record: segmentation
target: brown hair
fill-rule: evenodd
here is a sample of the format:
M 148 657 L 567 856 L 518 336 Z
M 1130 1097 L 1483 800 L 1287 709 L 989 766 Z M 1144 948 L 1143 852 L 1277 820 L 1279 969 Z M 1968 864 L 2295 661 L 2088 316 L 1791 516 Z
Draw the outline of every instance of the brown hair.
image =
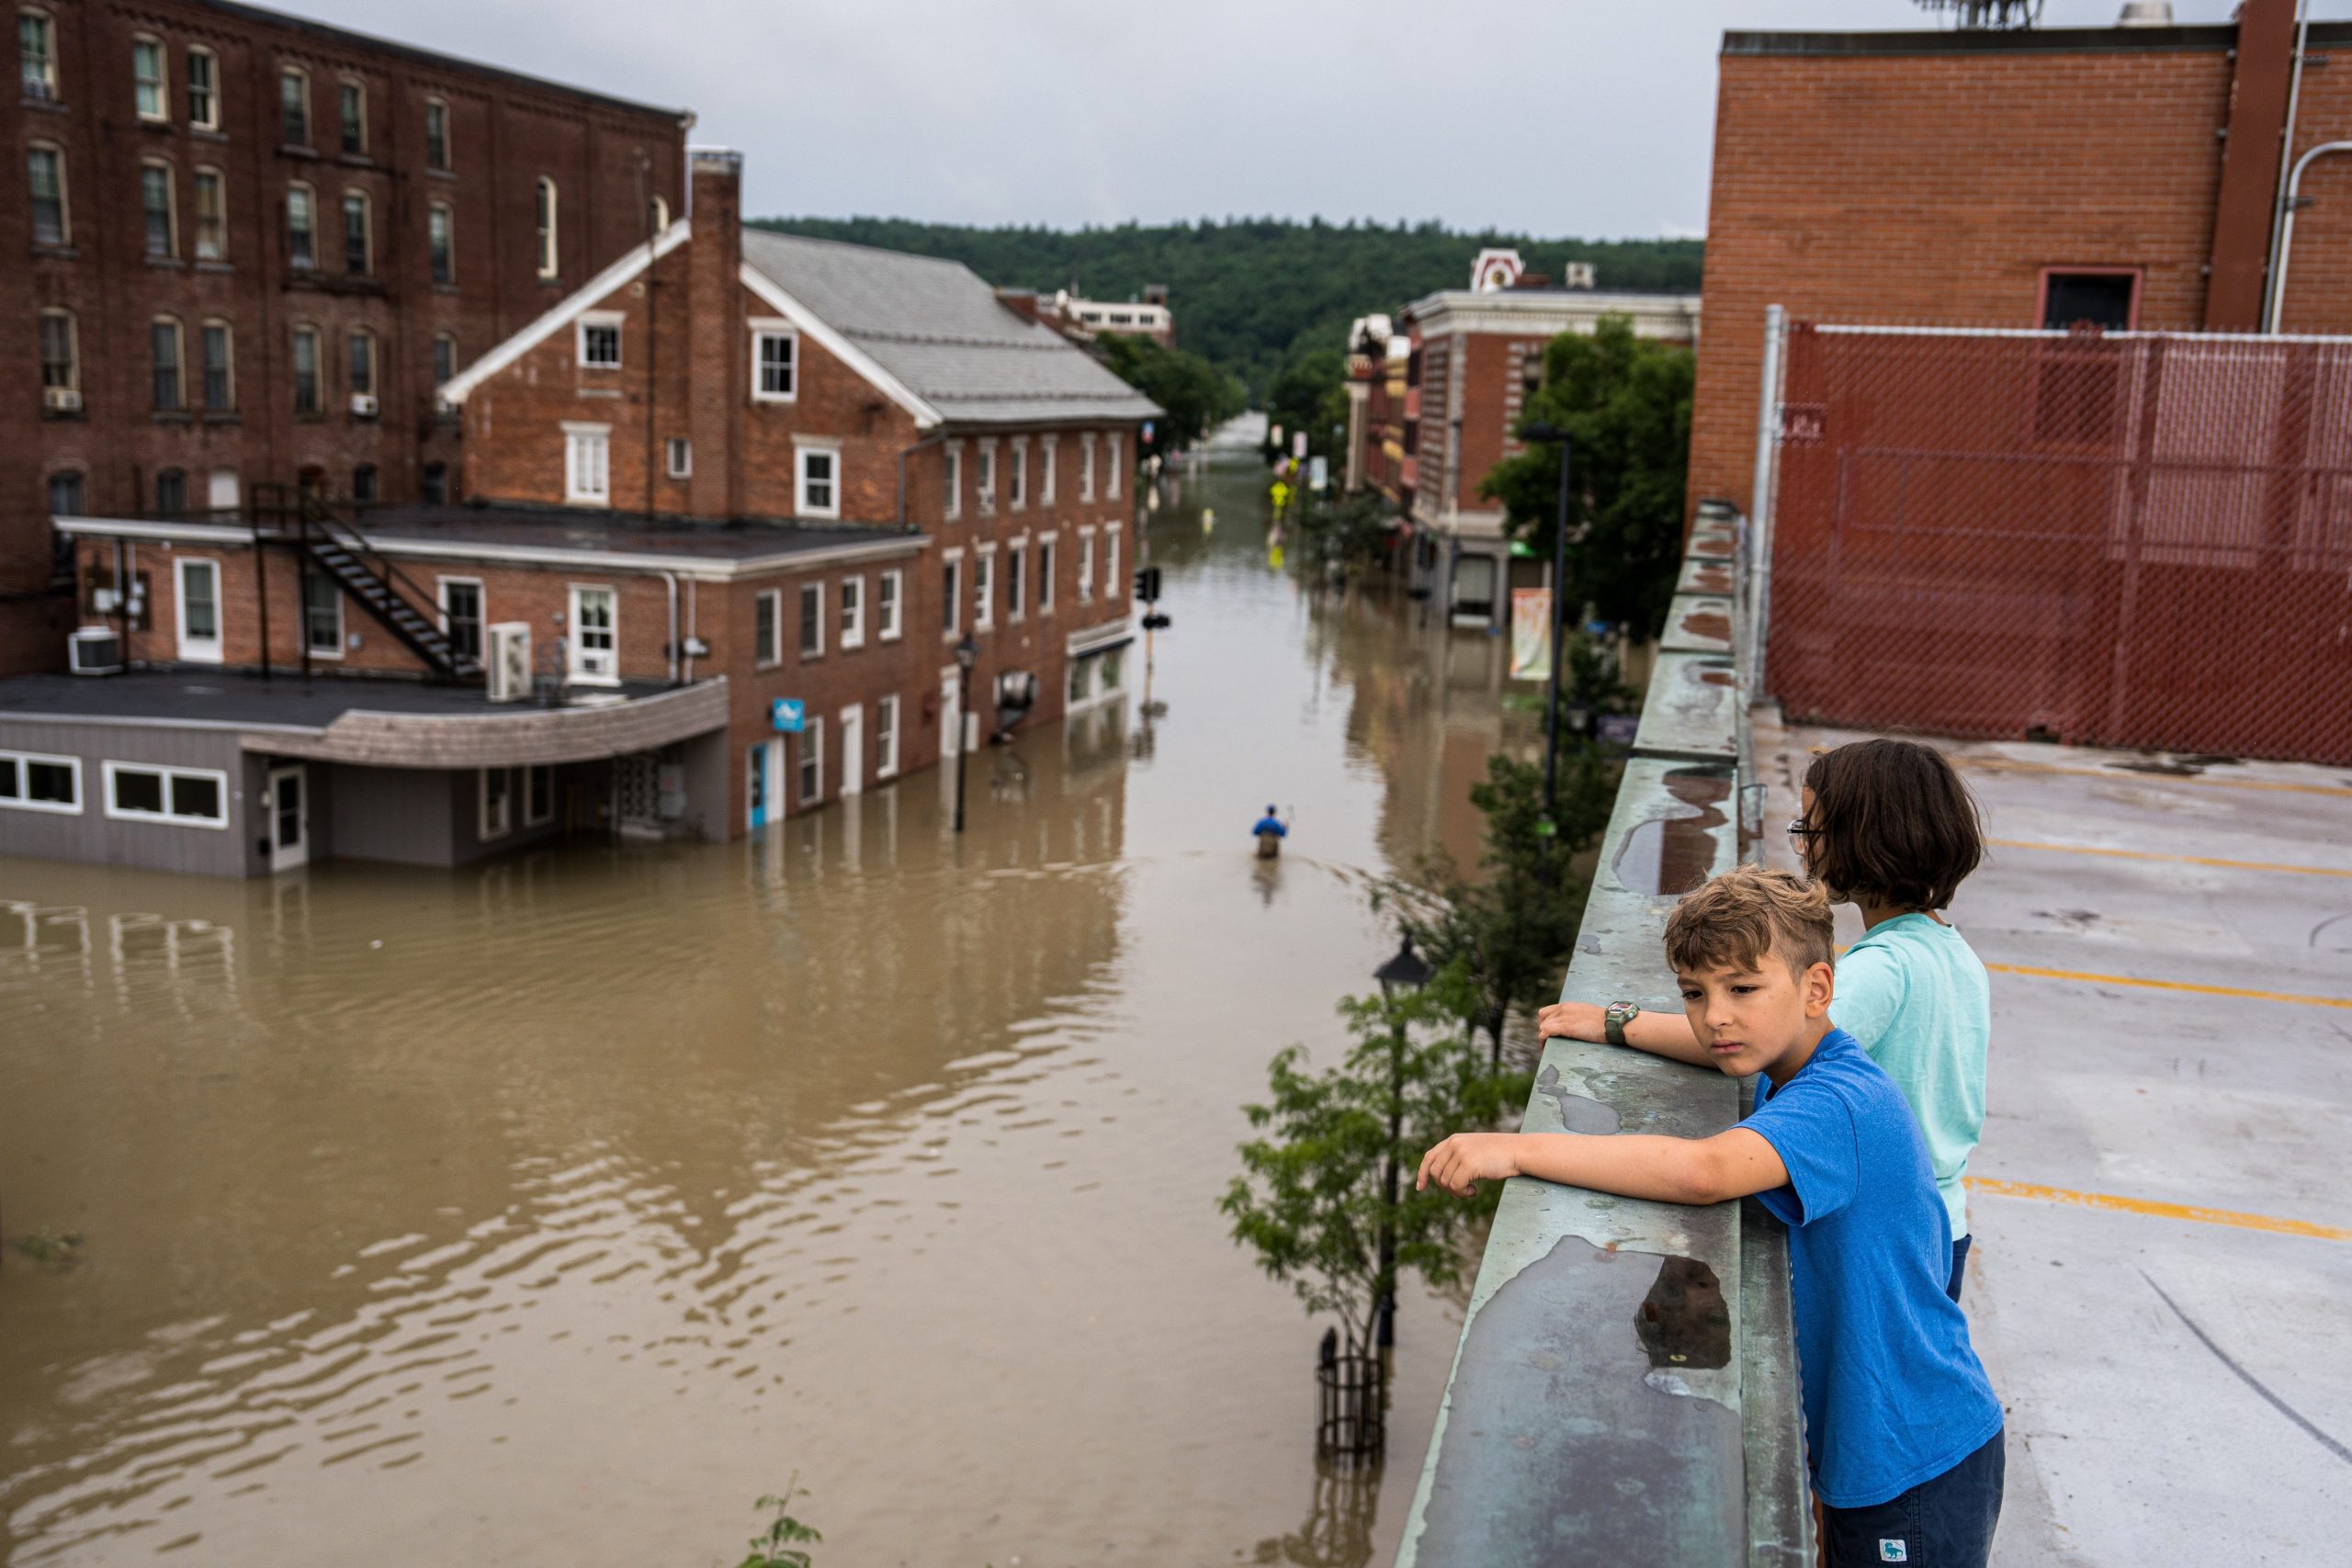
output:
M 1848 744 L 1815 757 L 1803 783 L 1815 796 L 1807 818 L 1809 870 L 1839 898 L 1866 899 L 1908 911 L 1949 908 L 1960 884 L 1978 867 L 1984 853 L 1978 807 L 1957 773 L 1939 751 L 1917 742 L 1883 739 Z
M 1827 894 L 1821 886 L 1780 870 L 1744 863 L 1715 877 L 1679 902 L 1667 924 L 1664 939 L 1668 963 L 1679 974 L 1723 965 L 1758 970 L 1769 953 L 1780 956 L 1797 976 L 1817 964 L 1832 962 L 1835 930 Z

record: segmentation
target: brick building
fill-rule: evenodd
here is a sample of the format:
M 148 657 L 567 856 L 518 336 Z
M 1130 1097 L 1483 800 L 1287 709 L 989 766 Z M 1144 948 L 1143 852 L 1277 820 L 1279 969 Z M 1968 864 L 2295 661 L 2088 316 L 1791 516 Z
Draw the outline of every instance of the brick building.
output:
M 436 414 L 436 385 L 570 292 L 683 206 L 684 111 L 649 107 L 220 0 L 25 0 L 15 30 L 19 105 L 0 122 L 21 198 L 0 203 L 0 362 L 15 389 L 0 402 L 0 671 L 56 667 L 63 660 L 66 601 L 52 595 L 51 514 L 143 515 L 232 507 L 258 483 L 303 481 L 332 493 L 410 501 L 447 494 L 458 458 L 457 424 Z
M 1732 32 L 1723 43 L 1702 301 L 1709 328 L 1699 352 L 1689 496 L 1750 503 L 1766 306 L 1781 303 L 1793 320 L 2011 328 L 2097 324 L 2154 330 L 2261 331 L 2276 201 L 2286 163 L 2341 136 L 2352 115 L 2352 74 L 2327 62 L 2351 59 L 2352 24 L 2312 23 L 2304 70 L 2297 70 L 2293 0 L 2248 0 L 2232 26 L 1837 34 Z M 2272 326 L 2290 333 L 2352 331 L 2352 157 L 2318 159 L 2301 179 L 2290 270 Z

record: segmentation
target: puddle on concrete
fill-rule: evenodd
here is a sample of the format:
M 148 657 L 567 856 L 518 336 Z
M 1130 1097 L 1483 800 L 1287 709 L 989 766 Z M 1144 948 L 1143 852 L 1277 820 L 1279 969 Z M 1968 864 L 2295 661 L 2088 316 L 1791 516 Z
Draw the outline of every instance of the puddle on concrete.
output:
M 1688 893 L 1702 885 L 1712 873 L 1718 851 L 1712 833 L 1729 820 L 1720 807 L 1732 793 L 1732 779 L 1726 772 L 1699 768 L 1673 769 L 1664 775 L 1665 787 L 1678 804 L 1692 809 L 1679 815 L 1645 821 L 1628 832 L 1612 862 L 1612 873 L 1627 889 L 1654 896 Z
M 1616 1111 L 1600 1100 L 1569 1089 L 1555 1066 L 1546 1064 L 1538 1078 L 1535 1092 L 1555 1101 L 1564 1130 L 1574 1134 L 1613 1134 L 1621 1130 L 1621 1120 Z
M 1636 1335 L 1655 1368 L 1724 1368 L 1730 1359 L 1730 1314 L 1720 1282 L 1710 1267 L 1699 1259 L 1678 1256 L 1666 1258 L 1636 1318 Z
M 1697 591 L 1728 593 L 1733 588 L 1731 572 L 1728 566 L 1718 564 L 1705 564 L 1695 567 L 1690 573 L 1690 586 Z
M 1688 636 L 1728 642 L 1730 635 L 1730 622 L 1727 613 L 1713 611 L 1698 611 L 1686 615 L 1679 624 L 1679 629 Z

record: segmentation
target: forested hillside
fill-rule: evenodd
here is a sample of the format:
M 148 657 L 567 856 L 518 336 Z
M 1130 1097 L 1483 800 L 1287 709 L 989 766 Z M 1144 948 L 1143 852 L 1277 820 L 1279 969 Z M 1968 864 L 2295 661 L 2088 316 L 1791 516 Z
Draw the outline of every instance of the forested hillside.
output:
M 754 220 L 759 227 L 957 259 L 997 286 L 1075 289 L 1095 298 L 1125 300 L 1153 282 L 1169 285 L 1180 345 L 1245 380 L 1254 398 L 1263 398 L 1279 369 L 1296 354 L 1316 347 L 1340 348 L 1347 323 L 1359 314 L 1389 310 L 1434 289 L 1466 287 L 1473 257 L 1486 246 L 1515 246 L 1532 270 L 1558 276 L 1562 262 L 1592 261 L 1601 289 L 1697 291 L 1703 251 L 1700 241 L 1586 241 L 1450 231 L 1433 223 L 1393 227 L 1263 219 L 1061 231 L 1040 228 L 975 228 L 891 219 L 788 219 Z

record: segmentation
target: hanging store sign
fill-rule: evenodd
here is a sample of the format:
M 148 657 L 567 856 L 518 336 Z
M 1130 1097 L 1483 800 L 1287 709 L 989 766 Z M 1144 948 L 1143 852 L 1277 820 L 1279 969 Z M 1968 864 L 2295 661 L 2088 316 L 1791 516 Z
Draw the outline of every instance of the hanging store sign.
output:
M 799 734 L 805 730 L 805 705 L 803 700 L 779 698 L 773 700 L 771 707 L 772 727 L 776 732 L 790 734 Z

